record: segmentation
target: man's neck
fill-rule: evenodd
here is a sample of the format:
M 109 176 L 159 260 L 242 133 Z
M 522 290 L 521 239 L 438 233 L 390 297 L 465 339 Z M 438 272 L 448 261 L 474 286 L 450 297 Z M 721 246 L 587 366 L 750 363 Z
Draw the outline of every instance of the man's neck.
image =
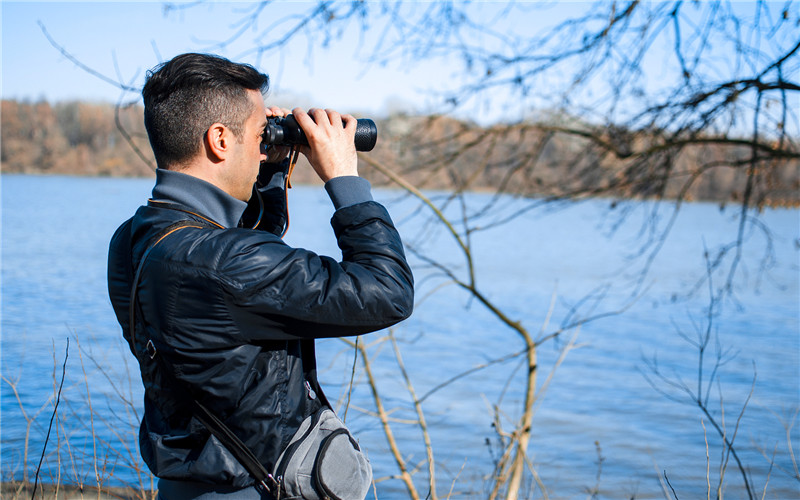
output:
M 246 203 L 233 197 L 215 185 L 195 175 L 158 168 L 156 183 L 152 193 L 153 199 L 161 201 L 171 201 L 188 207 L 226 227 L 237 227 L 239 220 L 247 205 Z

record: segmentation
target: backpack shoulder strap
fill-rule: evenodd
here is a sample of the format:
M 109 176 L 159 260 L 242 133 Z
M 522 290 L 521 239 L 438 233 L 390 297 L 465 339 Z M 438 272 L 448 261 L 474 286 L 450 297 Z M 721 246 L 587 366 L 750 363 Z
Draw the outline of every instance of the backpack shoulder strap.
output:
M 134 274 L 133 269 L 132 234 L 129 235 L 128 240 L 131 246 L 131 266 L 128 271 L 132 273 L 131 280 L 131 291 L 129 303 L 129 330 L 131 347 L 134 353 L 136 353 L 135 334 L 135 320 L 137 308 L 136 300 L 138 284 L 140 280 L 142 269 L 147 258 L 155 246 L 168 236 L 173 233 L 181 229 L 189 227 L 200 228 L 205 227 L 201 224 L 193 221 L 182 220 L 172 224 L 160 232 L 153 240 L 143 254 Z M 129 227 L 129 232 L 133 233 L 132 223 Z M 148 346 L 152 345 L 152 342 L 148 342 Z
M 182 390 L 181 384 L 169 369 L 163 364 L 151 339 L 147 339 L 146 348 L 148 356 L 139 358 L 140 363 L 155 361 L 159 367 L 163 377 L 171 382 L 176 389 L 175 393 L 181 396 L 193 411 L 193 415 L 233 454 L 240 463 L 257 481 L 259 486 L 271 493 L 270 484 L 280 489 L 280 483 L 263 466 L 255 455 L 239 437 L 206 407 L 190 396 L 188 391 Z M 142 256 L 132 279 L 131 292 L 129 306 L 129 326 L 132 350 L 139 357 L 135 347 L 136 314 L 140 312 L 137 302 L 137 290 L 143 266 L 152 249 L 168 236 L 181 229 L 189 227 L 200 228 L 213 226 L 193 221 L 184 220 L 175 223 L 162 230 L 153 240 Z

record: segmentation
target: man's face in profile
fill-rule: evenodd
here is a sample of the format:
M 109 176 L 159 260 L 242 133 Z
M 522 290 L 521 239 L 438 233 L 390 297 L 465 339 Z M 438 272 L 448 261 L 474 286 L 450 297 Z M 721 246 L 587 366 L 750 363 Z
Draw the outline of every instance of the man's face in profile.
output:
M 261 162 L 266 161 L 266 156 L 262 151 L 261 145 L 263 132 L 266 125 L 266 110 L 261 93 L 255 90 L 247 90 L 248 96 L 251 102 L 252 111 L 244 125 L 243 135 L 233 146 L 233 154 L 226 168 L 225 176 L 228 193 L 241 201 L 248 201 L 252 193 L 252 187 L 257 178 Z

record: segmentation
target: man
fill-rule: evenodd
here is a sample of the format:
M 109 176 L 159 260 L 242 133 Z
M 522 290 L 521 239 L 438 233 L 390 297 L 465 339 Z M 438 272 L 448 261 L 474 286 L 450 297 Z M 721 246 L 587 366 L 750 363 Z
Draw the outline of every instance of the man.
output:
M 158 481 L 161 499 L 263 498 L 264 492 L 253 487 L 254 478 L 193 414 L 187 396 L 203 404 L 249 447 L 269 472 L 303 420 L 328 404 L 316 377 L 314 339 L 362 334 L 387 327 L 409 317 L 413 303 L 413 279 L 398 235 L 385 208 L 372 200 L 369 183 L 358 176 L 354 139 L 356 119 L 330 110 L 292 110 L 310 145 L 298 148 L 324 182 L 336 210 L 331 221 L 343 258 L 341 262 L 284 244 L 280 237 L 287 221 L 285 191 L 288 149 L 272 147 L 265 152 L 260 141 L 268 117 L 288 114 L 288 110 L 263 105 L 269 78 L 252 68 L 212 55 L 183 54 L 149 72 L 143 91 L 146 128 L 158 166 L 153 198 L 113 235 L 109 252 L 109 294 L 124 335 L 138 359 L 145 388 L 145 411 L 140 430 L 140 452 Z M 134 315 L 129 316 L 132 282 L 136 282 Z

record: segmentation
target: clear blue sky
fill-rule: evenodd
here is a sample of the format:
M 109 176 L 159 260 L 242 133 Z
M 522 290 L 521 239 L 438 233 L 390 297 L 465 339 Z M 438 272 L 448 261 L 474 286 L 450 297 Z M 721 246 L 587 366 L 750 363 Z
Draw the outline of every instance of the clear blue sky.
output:
M 278 0 L 268 8 L 275 18 L 258 17 L 260 25 L 225 50 L 214 49 L 213 42 L 229 37 L 235 24 L 254 3 L 215 1 L 166 12 L 162 1 L 97 1 L 17 2 L 0 0 L 2 23 L 2 98 L 60 101 L 74 99 L 130 102 L 139 98 L 138 93 L 125 93 L 75 65 L 46 39 L 39 22 L 57 43 L 87 66 L 108 77 L 141 88 L 146 70 L 180 53 L 191 51 L 212 51 L 236 61 L 253 63 L 272 77 L 272 94 L 267 101 L 290 107 L 328 106 L 344 112 L 380 115 L 399 110 L 422 113 L 434 111 L 442 99 L 435 91 L 453 87 L 459 58 L 437 58 L 409 63 L 398 60 L 385 66 L 364 64 L 373 47 L 358 38 L 358 28 L 354 25 L 342 41 L 333 41 L 327 49 L 318 41 L 309 49 L 303 36 L 280 52 L 257 61 L 250 51 L 255 36 L 281 17 L 310 8 L 311 1 Z M 481 103 L 482 108 L 463 109 L 478 121 L 520 118 L 526 110 L 545 109 L 554 102 L 547 94 L 548 89 L 560 89 L 565 82 L 544 80 L 537 95 L 525 97 L 531 102 L 521 103 L 496 88 L 491 95 L 492 103 Z M 542 9 L 517 9 L 508 21 L 518 31 L 533 33 L 564 18 L 584 14 L 589 2 L 545 2 Z M 681 75 L 674 60 L 666 60 L 673 42 L 666 35 L 658 39 L 641 77 L 650 91 L 670 84 Z M 597 77 L 586 95 L 570 95 L 576 101 L 587 99 L 587 108 L 602 104 L 609 85 Z M 713 50 L 722 51 L 712 64 L 723 68 L 718 77 L 727 77 L 730 40 L 715 40 Z M 478 2 L 488 19 L 504 9 L 505 2 Z M 733 2 L 734 8 L 752 17 L 754 2 Z M 769 2 L 772 14 L 779 15 L 784 2 Z M 774 45 L 773 40 L 754 40 L 763 47 Z M 191 0 L 183 0 L 171 3 L 196 4 Z M 494 107 L 494 102 L 504 103 L 505 108 Z M 547 75 L 557 79 L 561 73 Z M 797 16 L 795 5 L 792 18 Z
M 62 100 L 78 99 L 116 102 L 123 95 L 119 89 L 79 68 L 48 41 L 38 23 L 42 23 L 52 37 L 72 55 L 91 68 L 113 79 L 141 87 L 146 71 L 160 62 L 186 51 L 209 51 L 211 40 L 219 40 L 230 34 L 232 24 L 242 16 L 243 4 L 230 2 L 214 3 L 165 13 L 161 1 L 121 2 L 13 2 L 0 0 L 2 20 L 2 98 Z M 346 112 L 383 112 L 388 102 L 397 109 L 399 101 L 423 112 L 434 99 L 426 90 L 447 79 L 450 73 L 440 64 L 429 63 L 408 72 L 404 67 L 366 67 L 360 62 L 366 58 L 365 48 L 359 49 L 356 41 L 345 40 L 328 50 L 318 47 L 310 52 L 304 44 L 294 44 L 278 56 L 262 59 L 258 68 L 270 74 L 273 81 L 273 96 L 296 105 L 333 107 Z M 241 42 L 217 53 L 234 60 L 255 63 L 251 56 L 242 56 L 250 47 Z M 308 6 L 307 2 L 287 2 L 280 2 L 280 9 L 287 13 Z M 126 102 L 137 98 L 137 94 L 129 93 L 124 96 Z

